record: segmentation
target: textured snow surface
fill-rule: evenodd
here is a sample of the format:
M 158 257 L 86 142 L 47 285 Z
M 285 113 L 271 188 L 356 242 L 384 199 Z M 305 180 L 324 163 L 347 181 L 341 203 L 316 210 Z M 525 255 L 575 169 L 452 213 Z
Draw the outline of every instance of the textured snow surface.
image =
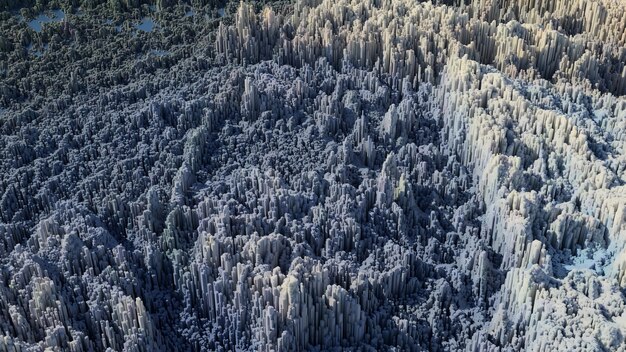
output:
M 47 22 L 37 15 L 51 13 L 38 2 L 0 1 L 0 181 L 0 351 L 626 351 L 626 161 L 626 4 L 611 0 L 559 0 L 447 1 L 445 5 L 405 0 L 301 0 L 267 4 L 158 1 L 61 1 L 64 15 Z

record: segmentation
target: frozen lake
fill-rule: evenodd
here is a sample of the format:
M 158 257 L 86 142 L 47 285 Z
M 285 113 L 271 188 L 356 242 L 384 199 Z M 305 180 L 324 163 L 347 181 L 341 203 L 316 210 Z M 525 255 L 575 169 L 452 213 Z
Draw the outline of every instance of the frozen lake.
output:
M 148 53 L 155 56 L 162 57 L 170 54 L 170 52 L 166 50 L 154 49 L 156 50 L 152 50 Z
M 138 30 L 145 32 L 152 32 L 156 26 L 157 25 L 151 17 L 144 17 L 140 23 L 135 26 Z
M 65 13 L 61 10 L 53 10 L 48 13 L 44 13 L 40 14 L 32 20 L 27 23 L 29 27 L 37 32 L 42 32 L 42 26 L 47 23 L 58 22 L 62 22 L 65 17 Z

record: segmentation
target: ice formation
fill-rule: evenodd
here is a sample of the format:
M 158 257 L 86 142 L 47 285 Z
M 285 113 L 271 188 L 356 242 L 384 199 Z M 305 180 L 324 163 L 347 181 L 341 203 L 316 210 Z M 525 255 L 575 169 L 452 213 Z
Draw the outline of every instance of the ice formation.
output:
M 0 351 L 329 351 L 624 351 L 626 345 L 626 129 L 626 2 L 614 0 L 465 0 L 422 2 L 415 0 L 302 0 L 266 3 L 156 0 L 86 0 L 30 1 L 0 0 Z M 36 19 L 63 12 L 62 21 Z

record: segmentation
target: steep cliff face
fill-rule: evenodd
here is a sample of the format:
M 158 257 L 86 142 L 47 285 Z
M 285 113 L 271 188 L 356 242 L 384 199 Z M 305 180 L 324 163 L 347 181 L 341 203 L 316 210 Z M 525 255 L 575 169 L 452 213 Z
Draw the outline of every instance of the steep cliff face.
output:
M 42 5 L 1 13 L 0 34 L 0 351 L 68 350 L 73 351 L 245 350 L 258 351 L 349 350 L 456 351 L 589 351 L 626 349 L 626 158 L 622 153 L 626 145 L 626 5 L 615 1 L 449 1 L 447 5 L 403 0 L 299 0 L 292 4 L 255 5 L 158 2 L 153 5 L 124 1 L 66 3 L 64 21 L 44 23 L 38 32 L 29 22 Z M 15 8 L 14 2 L 0 2 L 0 9 Z

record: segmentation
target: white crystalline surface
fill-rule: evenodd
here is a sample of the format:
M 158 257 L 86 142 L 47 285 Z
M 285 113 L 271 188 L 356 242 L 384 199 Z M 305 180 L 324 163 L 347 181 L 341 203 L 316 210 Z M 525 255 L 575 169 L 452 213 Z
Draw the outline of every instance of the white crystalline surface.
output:
M 0 0 L 0 240 L 0 351 L 626 351 L 626 105 L 626 3 L 612 0 L 491 0 L 427 2 L 408 0 L 301 0 L 266 4 L 159 1 L 62 1 L 63 22 L 51 22 L 35 30 L 27 25 L 43 6 Z

